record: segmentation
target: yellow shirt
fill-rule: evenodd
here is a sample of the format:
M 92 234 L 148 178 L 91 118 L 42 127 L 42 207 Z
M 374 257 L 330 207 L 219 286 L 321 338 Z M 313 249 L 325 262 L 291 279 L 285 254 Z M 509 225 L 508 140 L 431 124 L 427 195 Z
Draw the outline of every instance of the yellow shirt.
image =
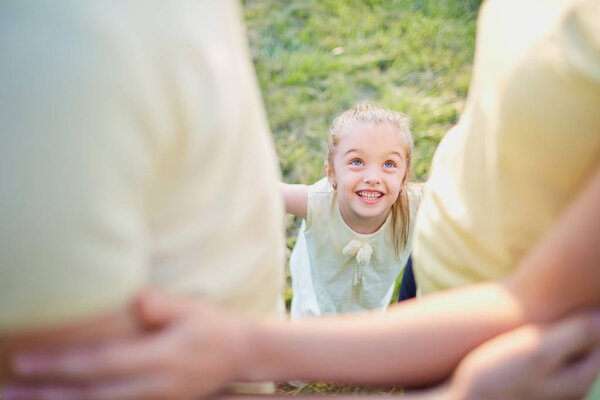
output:
M 237 6 L 234 1 L 149 1 L 33 1 L 0 3 L 0 122 L 0 328 L 0 333 L 54 326 L 122 306 L 143 286 L 157 285 L 182 293 L 204 296 L 248 315 L 282 312 L 281 291 L 283 280 L 283 206 L 279 195 L 276 159 Z
M 600 160 L 600 2 L 593 0 L 572 1 L 564 0 L 490 0 L 482 6 L 480 17 L 472 82 L 465 111 L 458 123 L 441 142 L 434 159 L 425 197 L 421 206 L 415 236 L 415 272 L 419 295 L 480 281 L 498 279 L 508 275 L 543 235 L 552 229 L 564 209 L 586 183 Z

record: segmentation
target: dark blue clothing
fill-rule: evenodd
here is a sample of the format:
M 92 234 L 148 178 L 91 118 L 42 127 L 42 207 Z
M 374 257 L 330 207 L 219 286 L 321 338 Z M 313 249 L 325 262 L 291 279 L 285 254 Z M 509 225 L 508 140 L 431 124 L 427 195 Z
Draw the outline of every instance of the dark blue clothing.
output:
M 405 267 L 404 272 L 399 291 L 398 302 L 416 297 L 416 283 L 414 277 L 412 265 L 412 256 L 410 256 Z

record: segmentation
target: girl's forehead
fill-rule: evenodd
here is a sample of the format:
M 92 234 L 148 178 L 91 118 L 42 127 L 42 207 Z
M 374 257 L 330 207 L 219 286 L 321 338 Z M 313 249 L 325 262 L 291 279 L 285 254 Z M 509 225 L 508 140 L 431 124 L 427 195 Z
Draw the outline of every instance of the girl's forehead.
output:
M 396 126 L 389 122 L 383 121 L 379 122 L 367 121 L 361 121 L 359 120 L 350 122 L 342 128 L 340 129 L 339 136 L 341 137 L 350 134 L 367 134 L 373 132 L 384 132 L 388 134 L 399 134 L 399 130 Z
M 401 147 L 404 151 L 407 145 L 406 141 L 398 128 L 392 124 L 387 122 L 376 123 L 370 122 L 357 121 L 342 129 L 338 135 L 338 142 L 336 147 L 351 147 L 355 146 L 366 147 L 372 147 L 378 144 L 396 147 Z

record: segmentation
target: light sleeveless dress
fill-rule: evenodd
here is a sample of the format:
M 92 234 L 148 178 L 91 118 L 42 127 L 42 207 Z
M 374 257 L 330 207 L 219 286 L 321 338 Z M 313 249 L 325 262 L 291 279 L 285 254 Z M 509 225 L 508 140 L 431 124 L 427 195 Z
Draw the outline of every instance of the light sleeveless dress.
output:
M 421 199 L 421 190 L 415 185 L 407 185 L 411 217 L 409 235 L 407 244 L 396 258 L 392 241 L 391 214 L 378 231 L 371 234 L 358 234 L 345 224 L 340 213 L 337 201 L 337 194 L 325 177 L 309 187 L 307 207 L 307 219 L 303 222 L 290 259 L 290 271 L 292 279 L 293 296 L 291 308 L 291 318 L 296 319 L 303 316 L 356 312 L 372 309 L 385 310 L 390 302 L 397 278 L 406 263 L 411 251 L 412 233 L 417 209 Z

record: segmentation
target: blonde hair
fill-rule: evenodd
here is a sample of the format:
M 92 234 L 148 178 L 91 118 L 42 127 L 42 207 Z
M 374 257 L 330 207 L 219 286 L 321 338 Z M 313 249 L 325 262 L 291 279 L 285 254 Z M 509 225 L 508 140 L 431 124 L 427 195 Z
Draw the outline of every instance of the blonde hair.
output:
M 386 109 L 369 103 L 359 103 L 338 116 L 334 120 L 329 130 L 329 135 L 327 151 L 327 158 L 330 168 L 333 168 L 333 157 L 335 149 L 340 139 L 342 132 L 356 123 L 361 122 L 376 124 L 382 124 L 386 123 L 396 128 L 398 133 L 404 140 L 406 144 L 406 172 L 402 184 L 401 190 L 397 199 L 392 206 L 392 239 L 396 256 L 399 257 L 400 249 L 406 247 L 408 241 L 411 218 L 409 202 L 406 185 L 411 169 L 411 165 L 412 153 L 414 145 L 409 126 L 409 118 L 404 114 Z M 402 229 L 398 228 L 398 219 L 401 219 Z

